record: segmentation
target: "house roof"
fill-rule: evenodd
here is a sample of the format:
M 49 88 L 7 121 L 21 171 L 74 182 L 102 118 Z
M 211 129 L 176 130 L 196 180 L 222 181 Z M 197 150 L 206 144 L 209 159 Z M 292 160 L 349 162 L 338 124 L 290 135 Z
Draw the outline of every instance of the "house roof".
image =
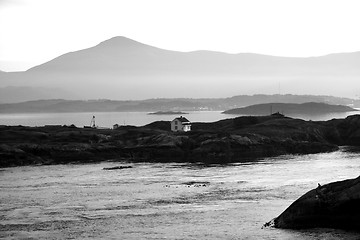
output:
M 172 121 L 177 120 L 183 123 L 190 122 L 187 118 L 181 116 L 179 117 L 174 119 L 174 120 Z

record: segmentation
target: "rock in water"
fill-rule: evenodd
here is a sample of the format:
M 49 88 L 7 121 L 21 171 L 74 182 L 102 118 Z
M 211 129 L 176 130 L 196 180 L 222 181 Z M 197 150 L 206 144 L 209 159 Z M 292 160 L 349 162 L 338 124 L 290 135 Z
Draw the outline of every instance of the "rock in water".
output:
M 114 166 L 116 167 L 103 168 L 103 170 L 114 170 L 123 169 L 132 168 L 132 166 Z
M 298 199 L 291 205 L 279 216 L 272 221 L 275 228 L 288 228 L 292 229 L 311 228 L 319 227 L 330 228 L 351 229 L 360 231 L 360 176 L 359 178 L 342 181 L 330 183 L 322 186 L 319 184 L 317 188 L 310 191 Z

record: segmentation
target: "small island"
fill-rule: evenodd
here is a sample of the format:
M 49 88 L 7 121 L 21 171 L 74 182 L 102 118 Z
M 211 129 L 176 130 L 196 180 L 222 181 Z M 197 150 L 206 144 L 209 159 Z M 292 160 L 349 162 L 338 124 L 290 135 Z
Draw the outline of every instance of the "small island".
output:
M 258 104 L 240 108 L 231 109 L 223 112 L 223 114 L 246 115 L 265 115 L 274 113 L 278 112 L 286 115 L 293 114 L 314 115 L 334 113 L 359 111 L 355 109 L 348 106 L 340 105 L 332 105 L 324 103 L 314 102 L 309 102 L 307 103 L 298 104 L 292 103 L 274 103 Z
M 148 115 L 182 115 L 187 114 L 189 113 L 178 111 L 158 111 L 156 112 L 148 113 Z

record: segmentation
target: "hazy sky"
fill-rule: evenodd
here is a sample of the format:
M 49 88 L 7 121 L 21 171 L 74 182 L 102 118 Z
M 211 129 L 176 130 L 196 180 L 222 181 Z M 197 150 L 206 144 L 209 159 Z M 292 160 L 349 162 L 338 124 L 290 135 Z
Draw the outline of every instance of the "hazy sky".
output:
M 339 52 L 351 52 L 360 50 L 360 33 L 359 29 L 360 17 L 360 0 L 355 0 L 0 0 L 0 70 L 10 71 L 25 70 L 68 52 L 90 47 L 114 36 L 124 36 L 144 43 L 162 48 L 181 51 L 204 50 L 222 51 L 231 53 L 250 52 L 281 56 L 316 56 Z

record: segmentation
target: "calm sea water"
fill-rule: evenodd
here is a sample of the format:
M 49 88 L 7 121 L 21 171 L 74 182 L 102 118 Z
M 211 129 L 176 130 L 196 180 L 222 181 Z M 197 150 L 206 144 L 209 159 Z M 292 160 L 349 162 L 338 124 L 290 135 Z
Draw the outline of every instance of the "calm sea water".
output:
M 243 163 L 222 166 L 216 165 L 206 167 L 199 164 L 102 162 L 98 164 L 43 166 L 20 167 L 0 169 L 0 238 L 9 239 L 358 239 L 358 233 L 329 229 L 313 229 L 298 231 L 267 228 L 261 229 L 264 223 L 279 215 L 283 211 L 295 200 L 306 192 L 316 187 L 318 183 L 323 184 L 334 181 L 357 177 L 360 172 L 360 153 L 342 150 L 336 152 L 299 156 L 288 155 L 275 158 L 267 158 L 255 162 Z M 102 170 L 102 168 L 128 164 L 134 168 L 109 171 Z
M 96 117 L 96 125 L 103 127 L 111 127 L 115 124 L 141 126 L 148 124 L 152 122 L 161 120 L 170 121 L 174 119 L 178 115 L 149 115 L 145 112 L 92 112 L 90 113 L 35 113 L 13 114 L 0 114 L 0 125 L 16 125 L 33 126 L 56 125 L 69 125 L 73 124 L 79 127 L 91 125 L 90 124 L 93 115 Z M 240 115 L 235 115 L 221 114 L 221 111 L 193 111 L 185 115 L 184 116 L 193 122 L 211 122 L 229 118 L 233 118 Z M 349 115 L 358 114 L 360 112 L 348 112 L 346 113 L 337 113 L 321 115 L 292 115 L 289 117 L 301 118 L 305 120 L 328 120 L 334 118 L 344 118 Z

